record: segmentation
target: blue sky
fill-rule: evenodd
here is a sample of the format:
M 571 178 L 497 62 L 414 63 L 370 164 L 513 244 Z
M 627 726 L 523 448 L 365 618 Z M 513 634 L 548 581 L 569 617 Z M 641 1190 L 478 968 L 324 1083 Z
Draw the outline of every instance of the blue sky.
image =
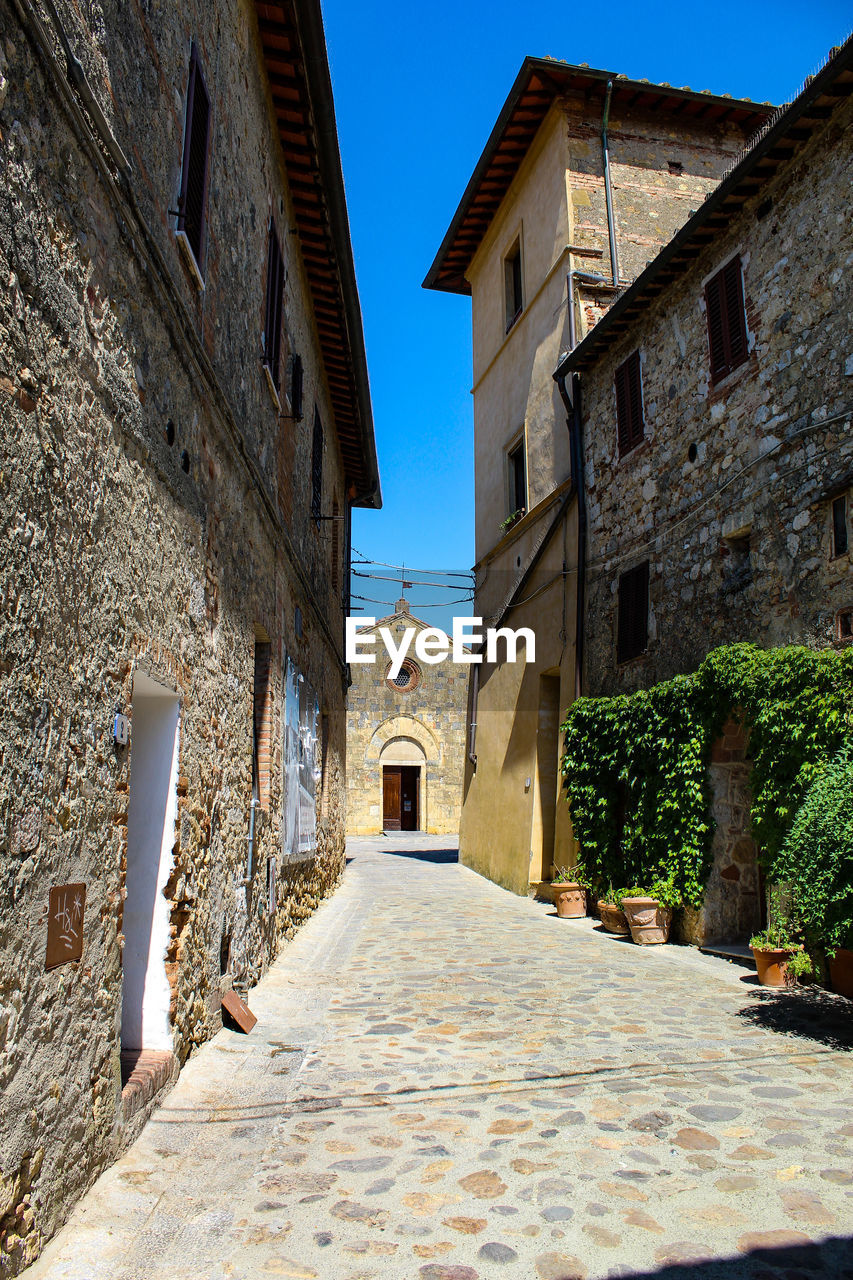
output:
M 552 56 L 658 81 L 775 102 L 787 100 L 851 27 L 849 3 L 831 0 L 813 2 L 720 0 L 711 8 L 664 2 L 639 5 L 612 0 L 610 4 L 574 8 L 564 3 L 463 0 L 417 5 L 394 0 L 324 0 L 323 6 L 355 260 L 363 313 L 384 504 L 381 512 L 354 513 L 353 545 L 373 559 L 461 571 L 473 564 L 473 468 L 470 300 L 423 290 L 421 284 L 524 56 Z M 355 588 L 358 593 L 393 601 L 398 593 L 393 583 L 372 581 Z M 422 610 L 424 616 L 447 626 L 450 615 L 467 611 L 460 605 L 448 610 Z M 431 597 L 422 588 L 407 593 L 415 604 Z M 378 604 L 364 607 L 377 615 L 389 611 Z

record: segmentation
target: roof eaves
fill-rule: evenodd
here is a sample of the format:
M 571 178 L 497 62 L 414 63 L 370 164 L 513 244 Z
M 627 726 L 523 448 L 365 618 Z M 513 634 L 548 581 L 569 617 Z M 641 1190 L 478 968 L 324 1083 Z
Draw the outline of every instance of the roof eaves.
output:
M 575 349 L 561 359 L 554 374 L 555 379 L 589 364 L 603 347 L 623 336 L 613 332 L 621 320 L 694 237 L 724 205 L 727 200 L 799 119 L 807 115 L 808 109 L 843 72 L 853 67 L 853 37 L 850 37 L 790 104 L 780 108 L 756 134 L 748 148 L 720 183 L 706 198 L 702 205 L 651 262 Z M 770 173 L 759 175 L 759 188 L 777 175 L 779 165 L 775 165 Z M 685 262 L 680 270 L 687 270 L 691 262 Z M 705 249 L 710 241 L 705 241 L 700 248 Z M 750 199 L 757 193 L 751 190 Z

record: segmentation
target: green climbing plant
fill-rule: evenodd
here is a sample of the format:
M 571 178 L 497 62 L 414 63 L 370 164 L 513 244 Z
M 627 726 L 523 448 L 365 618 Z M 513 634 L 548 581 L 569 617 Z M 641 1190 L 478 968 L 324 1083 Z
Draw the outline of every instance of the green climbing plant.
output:
M 699 906 L 710 871 L 712 831 L 708 767 L 712 745 L 732 712 L 742 716 L 749 730 L 748 752 L 752 760 L 752 831 L 770 876 L 805 793 L 817 770 L 837 752 L 850 722 L 853 693 L 853 649 L 817 651 L 798 646 L 764 650 L 750 644 L 734 644 L 711 652 L 696 671 L 628 695 L 580 699 L 573 704 L 562 727 L 564 747 L 562 772 L 576 837 L 580 845 L 580 867 L 597 885 L 656 882 L 672 903 Z

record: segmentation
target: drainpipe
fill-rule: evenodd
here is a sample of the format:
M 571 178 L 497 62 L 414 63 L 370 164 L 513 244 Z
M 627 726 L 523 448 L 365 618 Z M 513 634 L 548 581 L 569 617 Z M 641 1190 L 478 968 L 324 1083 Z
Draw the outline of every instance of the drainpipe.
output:
M 612 278 L 613 286 L 618 288 L 619 282 L 619 272 L 618 257 L 613 212 L 609 155 L 607 130 L 613 82 L 609 80 L 606 87 L 606 94 L 602 118 L 601 137 L 603 156 L 605 191 Z
M 570 393 L 566 385 L 566 374 L 558 373 L 555 377 L 561 397 L 566 408 L 569 433 L 571 466 L 577 496 L 578 512 L 578 553 L 576 596 L 575 675 L 574 699 L 582 697 L 582 679 L 584 655 L 585 568 L 587 535 L 587 516 L 583 464 L 580 379 L 577 373 L 572 374 L 572 388 Z M 570 300 L 570 312 L 573 311 L 573 300 Z
M 250 813 L 248 843 L 247 866 L 246 878 L 242 882 L 243 886 L 247 887 L 251 885 L 253 878 L 253 861 L 256 811 L 260 806 L 260 801 L 253 797 L 250 804 Z

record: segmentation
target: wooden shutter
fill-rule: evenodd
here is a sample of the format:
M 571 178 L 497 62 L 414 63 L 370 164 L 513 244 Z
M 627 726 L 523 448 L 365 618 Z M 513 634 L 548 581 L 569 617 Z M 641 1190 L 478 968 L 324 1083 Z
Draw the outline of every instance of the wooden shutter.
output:
M 644 439 L 644 423 L 642 397 L 640 355 L 638 351 L 634 353 L 616 369 L 615 378 L 617 409 L 617 430 L 619 455 L 622 456 L 637 446 Z
M 301 358 L 298 354 L 294 354 L 291 363 L 291 387 L 290 398 L 292 414 L 295 420 L 300 421 L 303 416 L 303 367 Z
M 705 291 L 710 357 L 711 382 L 718 382 L 746 360 L 748 352 L 741 265 L 740 257 L 736 256 L 709 280 Z
M 321 515 L 322 497 L 323 441 L 323 431 L 319 411 L 315 408 L 313 431 L 312 460 L 312 488 L 311 511 L 312 516 L 315 520 L 319 520 Z
M 626 662 L 645 652 L 648 641 L 648 606 L 649 564 L 647 560 L 619 577 L 618 596 L 617 662 Z
M 197 264 L 201 268 L 204 239 L 210 115 L 210 102 L 195 45 L 192 47 L 187 103 L 187 111 L 180 199 L 179 204 L 178 229 L 185 233 Z
M 265 325 L 265 347 L 264 358 L 274 385 L 277 391 L 280 385 L 281 320 L 284 280 L 284 268 L 280 246 L 274 223 L 270 222 Z

